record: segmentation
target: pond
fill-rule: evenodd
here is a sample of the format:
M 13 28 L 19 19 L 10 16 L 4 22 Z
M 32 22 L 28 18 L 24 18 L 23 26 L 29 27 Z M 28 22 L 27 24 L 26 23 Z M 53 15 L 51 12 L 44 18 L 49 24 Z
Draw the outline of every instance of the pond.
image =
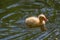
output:
M 0 6 L 1 4 L 0 9 L 0 40 L 60 40 L 60 0 L 0 0 Z M 45 14 L 47 17 L 49 21 L 46 23 L 46 28 L 47 26 L 48 30 L 44 32 L 41 32 L 39 28 L 32 28 L 30 29 L 26 28 L 26 26 L 24 22 L 24 20 L 28 17 L 32 16 L 36 16 L 42 13 Z

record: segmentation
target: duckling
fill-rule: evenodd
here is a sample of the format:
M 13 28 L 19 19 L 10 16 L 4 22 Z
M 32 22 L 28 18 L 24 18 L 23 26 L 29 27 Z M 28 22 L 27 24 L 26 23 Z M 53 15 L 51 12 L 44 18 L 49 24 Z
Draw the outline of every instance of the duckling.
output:
M 45 25 L 48 20 L 44 14 L 41 14 L 37 16 L 38 17 L 33 16 L 26 18 L 25 21 L 26 25 L 30 28 L 35 28 L 40 27 L 41 31 L 46 31 L 47 29 L 45 26 Z

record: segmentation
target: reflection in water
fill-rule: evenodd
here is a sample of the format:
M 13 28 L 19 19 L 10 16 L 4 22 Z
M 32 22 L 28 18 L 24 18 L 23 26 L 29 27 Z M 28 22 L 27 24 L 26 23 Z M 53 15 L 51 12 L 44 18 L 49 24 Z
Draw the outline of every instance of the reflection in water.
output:
M 1 18 L 1 20 L 2 20 L 10 16 L 15 14 L 16 13 L 11 13 Z
M 2 13 L 6 11 L 4 9 L 0 9 L 0 13 Z
M 20 5 L 18 4 L 14 4 L 9 6 L 5 9 L 8 9 L 16 7 Z

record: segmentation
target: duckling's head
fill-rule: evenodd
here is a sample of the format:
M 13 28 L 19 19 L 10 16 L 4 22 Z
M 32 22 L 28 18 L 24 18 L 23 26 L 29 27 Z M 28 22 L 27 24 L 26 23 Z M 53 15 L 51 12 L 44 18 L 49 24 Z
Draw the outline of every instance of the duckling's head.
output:
M 47 21 L 48 21 L 48 20 L 44 14 L 39 14 L 41 15 L 38 15 L 39 20 L 44 21 L 42 20 Z

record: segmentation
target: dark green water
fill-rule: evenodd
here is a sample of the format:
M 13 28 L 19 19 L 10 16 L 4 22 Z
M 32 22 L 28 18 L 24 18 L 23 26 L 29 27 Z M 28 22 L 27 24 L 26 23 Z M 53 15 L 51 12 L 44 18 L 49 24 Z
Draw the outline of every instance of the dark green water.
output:
M 0 0 L 0 40 L 60 40 L 60 0 Z M 26 25 L 24 23 L 25 18 L 26 18 L 30 16 L 36 16 L 40 14 L 40 13 L 44 13 L 47 17 L 49 21 L 47 22 L 46 27 L 49 29 L 45 32 L 41 32 L 39 28 L 35 28 L 31 29 L 26 28 Z

